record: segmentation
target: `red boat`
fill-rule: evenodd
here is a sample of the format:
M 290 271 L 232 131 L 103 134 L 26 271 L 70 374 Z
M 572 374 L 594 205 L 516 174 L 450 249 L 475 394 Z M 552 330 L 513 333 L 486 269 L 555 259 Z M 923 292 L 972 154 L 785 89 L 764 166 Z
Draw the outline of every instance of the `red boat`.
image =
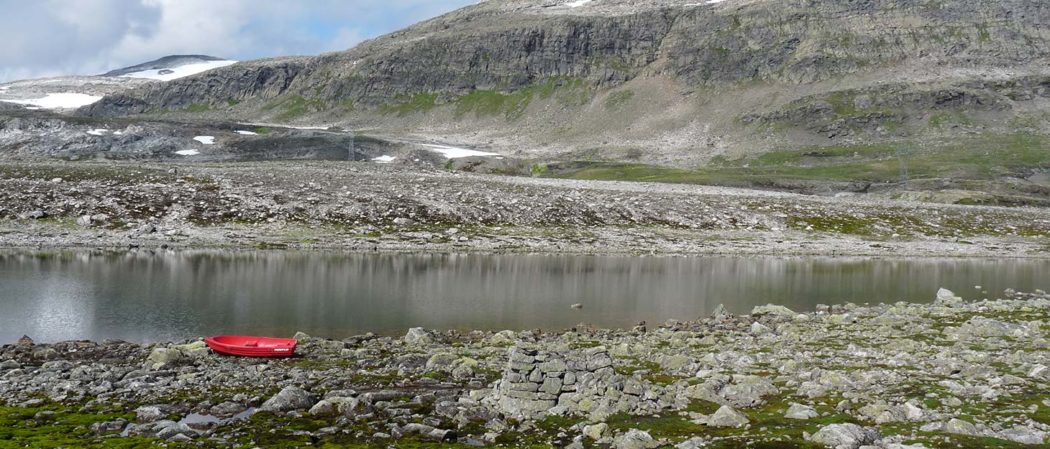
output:
M 205 343 L 216 353 L 233 356 L 250 357 L 293 357 L 297 341 L 293 339 L 247 336 L 216 336 L 205 338 Z

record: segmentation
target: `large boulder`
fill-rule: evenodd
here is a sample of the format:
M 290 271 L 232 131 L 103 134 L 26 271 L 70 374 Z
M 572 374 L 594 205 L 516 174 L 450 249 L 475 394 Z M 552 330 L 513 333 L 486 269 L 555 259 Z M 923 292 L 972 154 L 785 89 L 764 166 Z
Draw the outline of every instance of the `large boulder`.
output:
M 787 318 L 793 318 L 798 314 L 785 306 L 769 304 L 768 305 L 758 306 L 754 307 L 751 313 L 754 316 L 775 316 Z
M 294 386 L 290 386 L 283 389 L 277 394 L 263 403 L 259 410 L 273 412 L 284 412 L 296 410 L 303 410 L 310 409 L 317 402 L 315 397 L 308 392 L 300 388 Z
M 162 369 L 174 366 L 183 361 L 186 357 L 183 352 L 175 348 L 162 347 L 158 347 L 153 349 L 146 359 L 144 365 L 147 369 L 156 370 Z
M 941 287 L 936 294 L 934 304 L 939 306 L 950 307 L 958 306 L 963 304 L 963 299 L 955 295 L 955 293 L 950 290 Z
M 978 435 L 979 433 L 975 425 L 967 421 L 955 418 L 953 418 L 944 425 L 944 432 L 953 434 L 966 435 Z
M 409 330 L 404 337 L 404 342 L 409 345 L 424 346 L 433 343 L 434 339 L 431 333 L 424 329 L 418 327 L 409 329 Z
M 356 398 L 342 397 L 332 397 L 321 400 L 311 407 L 308 414 L 321 417 L 330 416 L 351 416 L 359 407 L 360 402 Z
M 881 437 L 875 429 L 865 428 L 855 424 L 847 423 L 849 424 L 834 424 L 828 425 L 822 428 L 816 433 L 810 437 L 810 441 L 835 449 L 858 449 L 862 446 L 871 445 L 877 442 Z
M 739 407 L 752 407 L 760 405 L 764 403 L 763 397 L 779 394 L 779 391 L 775 385 L 767 379 L 758 376 L 748 375 L 734 375 L 730 384 L 725 386 L 719 394 L 726 401 L 730 404 Z
M 628 432 L 614 439 L 613 447 L 617 449 L 653 449 L 660 446 L 660 443 L 657 441 L 647 432 L 631 428 Z
M 784 416 L 786 419 L 807 420 L 820 416 L 813 407 L 795 403 L 792 403 L 789 407 Z
M 744 415 L 731 407 L 727 405 L 723 405 L 713 414 L 703 420 L 703 423 L 712 427 L 732 427 L 736 428 L 746 426 L 751 421 Z

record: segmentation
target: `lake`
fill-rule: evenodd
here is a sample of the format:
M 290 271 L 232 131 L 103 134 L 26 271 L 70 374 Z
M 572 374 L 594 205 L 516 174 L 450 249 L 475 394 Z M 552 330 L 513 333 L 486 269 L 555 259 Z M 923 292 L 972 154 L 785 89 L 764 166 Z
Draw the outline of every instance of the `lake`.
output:
M 52 254 L 0 253 L 0 343 L 12 343 L 25 333 L 39 342 L 79 339 L 120 339 L 138 342 L 176 340 L 223 333 L 291 336 L 297 331 L 336 339 L 364 333 L 400 334 L 412 326 L 439 329 L 564 329 L 583 322 L 604 327 L 629 327 L 643 320 L 655 325 L 670 319 L 686 320 L 706 315 L 722 303 L 733 313 L 746 313 L 757 305 L 773 303 L 808 312 L 818 304 L 912 301 L 930 303 L 939 287 L 948 287 L 966 299 L 994 298 L 1008 287 L 1023 291 L 1050 289 L 1050 260 L 893 259 L 785 257 L 628 257 L 537 255 L 362 254 L 326 252 L 167 252 L 161 253 L 135 252 L 118 254 L 68 253 Z M 980 284 L 988 294 L 973 288 Z

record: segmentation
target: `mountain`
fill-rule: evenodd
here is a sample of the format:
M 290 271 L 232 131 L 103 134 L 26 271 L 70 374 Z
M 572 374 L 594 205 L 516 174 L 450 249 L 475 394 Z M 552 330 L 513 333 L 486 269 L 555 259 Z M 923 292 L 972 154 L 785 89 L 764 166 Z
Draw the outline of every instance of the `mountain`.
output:
M 579 177 L 784 185 L 816 179 L 847 184 L 859 191 L 876 184 L 905 182 L 966 190 L 985 186 L 956 184 L 957 178 L 979 183 L 1037 179 L 1050 167 L 1048 152 L 1050 86 L 1049 3 L 1031 0 L 978 1 L 974 0 L 729 0 L 718 2 L 687 0 L 489 0 L 364 43 L 347 51 L 306 58 L 288 58 L 242 63 L 164 84 L 145 85 L 109 96 L 83 111 L 95 116 L 124 116 L 144 113 L 302 124 L 337 124 L 384 135 L 422 135 L 533 159 L 563 174 Z
M 38 79 L 22 80 L 0 84 L 0 104 L 13 105 L 21 105 L 30 109 L 70 110 L 95 103 L 105 95 L 120 93 L 153 81 L 168 81 L 201 73 L 212 69 L 229 66 L 237 62 L 209 56 L 199 55 L 173 55 L 130 67 L 114 70 L 102 75 L 94 76 L 69 76 Z
M 210 56 L 202 55 L 171 55 L 149 62 L 111 71 L 100 76 L 109 77 L 124 77 L 150 79 L 168 81 L 193 75 L 214 69 L 228 66 L 238 62 Z

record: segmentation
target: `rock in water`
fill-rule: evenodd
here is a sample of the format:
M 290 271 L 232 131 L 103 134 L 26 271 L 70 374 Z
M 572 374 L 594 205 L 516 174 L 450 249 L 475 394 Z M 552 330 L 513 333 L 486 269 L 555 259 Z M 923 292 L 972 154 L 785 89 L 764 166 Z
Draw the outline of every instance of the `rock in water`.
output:
M 24 335 L 17 341 L 16 345 L 19 346 L 25 347 L 34 345 L 34 341 L 29 336 L 25 335 Z
M 934 304 L 942 306 L 955 306 L 963 304 L 963 299 L 957 296 L 950 290 L 943 288 L 938 290 Z
M 778 305 L 768 304 L 770 305 L 758 306 L 754 307 L 751 314 L 755 316 L 769 315 L 790 318 L 792 318 L 798 314 L 786 307 Z
M 730 315 L 724 304 L 719 304 L 712 313 L 711 317 L 719 318 L 724 317 Z
M 259 409 L 260 411 L 281 412 L 310 409 L 316 402 L 315 398 L 308 392 L 297 387 L 291 386 L 285 388 L 265 402 Z
M 823 445 L 829 448 L 840 449 L 858 449 L 862 446 L 873 444 L 878 441 L 881 437 L 875 429 L 865 428 L 855 424 L 832 424 L 822 428 L 815 434 L 810 437 L 810 441 Z

